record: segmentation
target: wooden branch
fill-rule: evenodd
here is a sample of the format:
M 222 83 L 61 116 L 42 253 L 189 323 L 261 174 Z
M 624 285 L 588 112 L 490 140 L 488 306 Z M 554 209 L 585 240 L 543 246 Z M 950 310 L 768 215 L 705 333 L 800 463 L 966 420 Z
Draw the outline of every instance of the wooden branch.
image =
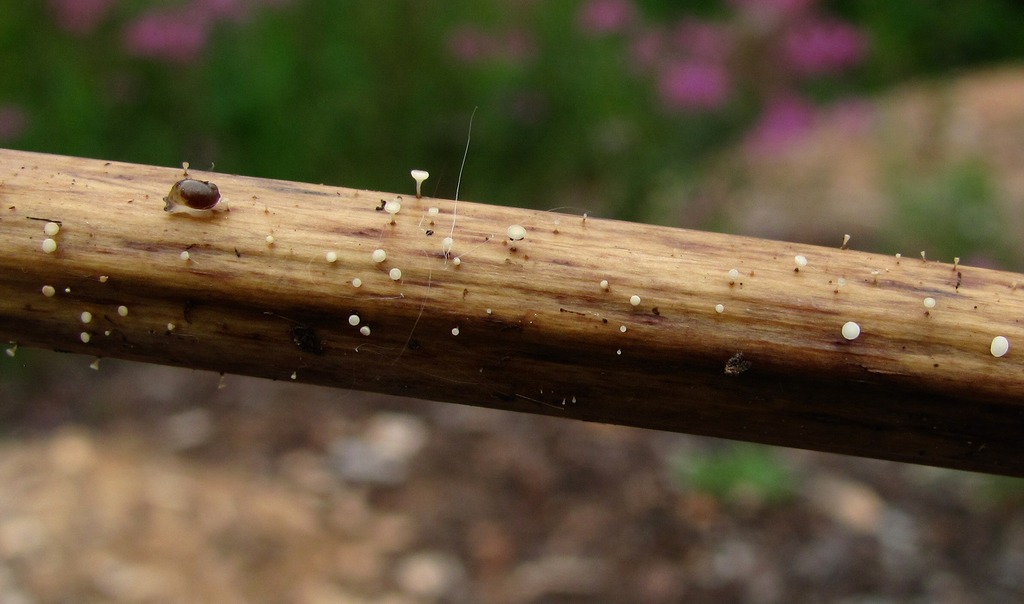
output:
M 0 338 L 30 346 L 514 410 L 1004 474 L 1024 476 L 1024 296 L 1022 275 L 951 264 L 534 211 L 404 195 L 394 221 L 380 206 L 396 194 L 197 172 L 189 176 L 217 183 L 231 210 L 205 218 L 166 214 L 163 200 L 182 170 L 0 150 Z M 60 224 L 54 253 L 43 252 L 47 220 Z M 998 359 L 989 350 L 996 335 L 1008 338 L 1009 352 Z M 841 332 L 848 320 L 860 325 L 860 337 L 848 341 Z M 509 241 L 508 226 L 525 226 L 525 239 Z M 374 262 L 375 249 L 386 250 L 386 261 Z

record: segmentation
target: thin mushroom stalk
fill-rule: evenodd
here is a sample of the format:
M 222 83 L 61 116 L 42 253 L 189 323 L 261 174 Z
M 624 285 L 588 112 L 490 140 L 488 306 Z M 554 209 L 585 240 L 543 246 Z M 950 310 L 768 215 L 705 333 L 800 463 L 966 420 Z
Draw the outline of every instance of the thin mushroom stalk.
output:
M 231 211 L 201 218 L 165 212 L 163 199 L 182 175 L 172 168 L 0 150 L 0 336 L 11 348 L 26 346 L 375 392 L 995 473 L 1024 476 L 1024 296 L 1022 275 L 950 263 L 748 238 L 459 201 L 405 198 L 395 213 L 381 212 L 381 200 L 396 200 L 396 194 L 210 173 L 191 174 L 232 199 Z

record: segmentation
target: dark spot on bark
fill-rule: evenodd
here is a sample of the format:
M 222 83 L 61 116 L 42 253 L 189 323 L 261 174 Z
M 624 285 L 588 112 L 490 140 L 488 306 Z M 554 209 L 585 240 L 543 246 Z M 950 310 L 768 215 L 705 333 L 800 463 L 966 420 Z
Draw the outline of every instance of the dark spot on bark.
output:
M 293 342 L 303 351 L 318 355 L 322 355 L 324 351 L 323 345 L 321 340 L 313 328 L 302 325 L 297 325 L 292 328 L 291 333 Z
M 731 376 L 737 376 L 749 370 L 752 364 L 748 361 L 744 359 L 742 352 L 738 352 L 729 358 L 725 365 L 724 374 Z

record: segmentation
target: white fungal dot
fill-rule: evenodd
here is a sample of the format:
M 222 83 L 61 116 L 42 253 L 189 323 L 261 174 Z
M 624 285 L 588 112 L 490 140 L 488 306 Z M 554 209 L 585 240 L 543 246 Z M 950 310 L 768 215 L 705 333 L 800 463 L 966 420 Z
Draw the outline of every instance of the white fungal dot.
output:
M 796 267 L 801 268 L 806 267 L 808 263 L 807 258 L 802 255 L 795 255 L 794 260 Z
M 400 269 L 396 268 L 392 268 L 389 272 L 389 276 L 392 280 L 397 281 L 401 279 L 402 273 Z
M 731 281 L 735 281 L 739 278 L 740 274 L 738 270 L 734 268 L 729 270 L 728 274 L 729 278 Z
M 361 279 L 359 278 L 354 278 L 351 283 L 355 288 L 361 287 L 362 283 Z
M 718 303 L 720 304 L 716 304 L 715 309 L 716 313 L 720 313 L 718 314 L 724 313 L 725 309 L 725 305 Z
M 507 235 L 510 240 L 514 241 L 518 241 L 523 240 L 526 236 L 526 229 L 521 225 L 516 224 L 508 227 L 507 231 Z
M 128 316 L 129 311 L 127 306 L 122 305 L 117 308 L 118 315 L 122 317 L 124 317 Z
M 328 263 L 334 263 L 337 261 L 338 257 L 337 253 L 333 251 L 330 251 L 325 254 L 325 258 Z
M 451 332 L 453 336 L 458 336 L 460 333 L 460 331 L 458 327 L 453 327 L 455 328 L 452 328 Z
M 105 275 L 101 275 L 98 279 L 100 283 L 105 283 L 109 280 L 109 276 Z
M 385 249 L 377 249 L 373 251 L 371 256 L 373 261 L 376 263 L 382 263 L 387 259 L 387 255 Z
M 617 349 L 616 353 L 617 355 L 621 355 L 622 354 L 622 350 L 621 349 Z
M 997 336 L 993 338 L 990 347 L 990 351 L 993 356 L 998 358 L 1006 355 L 1009 350 L 1009 342 L 1007 338 L 1003 336 Z
M 838 287 L 842 287 L 846 285 L 846 281 L 845 278 L 839 277 L 836 282 Z
M 357 314 L 353 314 L 349 316 L 348 321 L 351 326 L 358 326 L 360 322 L 360 318 Z
M 17 344 L 13 344 L 11 347 L 7 348 L 5 352 L 7 356 L 12 358 L 15 357 L 17 350 Z
M 54 239 L 50 238 L 44 239 L 41 246 L 44 253 L 54 253 L 57 249 L 57 244 Z
M 363 325 L 360 329 L 360 333 L 365 336 L 369 336 L 371 332 L 371 330 L 369 326 Z
M 453 238 L 449 236 L 450 237 L 445 237 L 442 241 L 442 249 L 445 254 L 449 253 L 452 247 L 453 243 Z
M 265 239 L 267 245 L 273 245 L 275 241 L 275 239 L 273 235 L 267 235 Z
M 188 251 L 182 251 L 179 255 L 180 259 L 183 261 L 187 262 L 191 259 L 190 254 Z
M 601 280 L 599 284 L 600 288 L 607 291 L 609 288 L 609 284 L 608 280 Z
M 43 295 L 46 297 L 52 297 L 55 295 L 56 291 L 54 287 L 49 285 L 44 285 L 41 290 Z
M 400 198 L 396 198 L 386 202 L 385 201 L 384 210 L 391 216 L 393 221 L 395 215 L 400 212 L 401 208 Z
M 96 358 L 89 366 L 91 370 L 92 369 L 98 371 L 100 367 L 100 358 Z
M 624 333 L 627 332 L 627 328 L 628 329 L 626 325 L 621 325 L 619 329 L 620 331 L 620 332 Z
M 91 322 L 93 317 L 91 312 L 86 311 L 81 313 L 80 319 L 83 324 L 87 324 Z
M 861 330 L 859 325 L 855 322 L 849 321 L 842 326 L 841 332 L 843 337 L 848 340 L 853 340 L 860 336 Z
M 293 372 L 290 377 L 292 380 L 296 380 L 297 378 L 297 371 L 293 371 Z
M 491 315 L 493 311 L 492 310 L 491 308 L 487 308 L 485 312 L 487 313 L 485 314 Z
M 936 305 L 936 300 L 932 297 L 927 297 L 923 299 L 923 304 L 925 308 L 930 309 L 934 308 Z
M 87 332 L 81 332 L 80 334 L 80 338 L 83 343 L 89 343 L 91 339 L 91 335 Z
M 428 209 L 428 214 L 429 216 L 434 217 L 438 215 L 439 213 L 439 208 L 435 207 L 431 207 L 429 208 Z
M 52 237 L 56 236 L 60 230 L 60 225 L 54 222 L 48 222 L 44 225 L 43 230 L 47 236 Z
M 173 322 L 169 322 L 166 327 L 167 329 L 167 331 L 171 331 L 175 330 L 176 326 Z
M 112 333 L 112 331 L 110 330 L 105 330 L 103 335 L 109 337 Z
M 461 265 L 461 257 L 455 257 L 453 260 L 453 265 L 457 266 Z
M 66 294 L 70 294 L 72 290 L 71 289 L 70 287 L 66 287 L 64 291 L 65 291 Z
M 632 295 L 629 300 L 631 305 L 635 307 L 635 306 L 639 306 L 641 302 L 641 300 L 640 296 L 636 295 Z

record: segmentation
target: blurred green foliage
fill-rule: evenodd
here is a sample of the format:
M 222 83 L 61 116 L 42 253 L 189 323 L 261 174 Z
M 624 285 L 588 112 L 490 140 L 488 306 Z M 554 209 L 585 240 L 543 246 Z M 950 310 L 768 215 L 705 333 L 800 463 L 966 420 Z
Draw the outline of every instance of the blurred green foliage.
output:
M 681 456 L 674 460 L 672 466 L 676 477 L 683 488 L 707 493 L 722 502 L 745 504 L 778 504 L 790 500 L 796 492 L 796 482 L 786 465 L 778 459 L 771 447 L 744 443 L 737 443 L 712 452 Z
M 0 103 L 22 108 L 28 117 L 24 132 L 1 144 L 23 149 L 173 166 L 186 159 L 198 167 L 214 163 L 219 171 L 384 190 L 411 191 L 410 168 L 430 169 L 429 194 L 452 197 L 471 111 L 479 106 L 462 191 L 463 198 L 541 208 L 570 205 L 638 221 L 660 216 L 644 203 L 657 180 L 693 181 L 710 155 L 746 135 L 778 82 L 820 101 L 876 90 L 919 74 L 940 74 L 978 64 L 1024 56 L 1024 7 L 1008 1 L 955 2 L 858 0 L 806 3 L 817 16 L 846 19 L 863 32 L 870 45 L 858 68 L 800 78 L 763 65 L 757 45 L 729 61 L 730 96 L 717 107 L 666 108 L 655 77 L 634 65 L 632 45 L 648 34 L 664 34 L 691 18 L 722 24 L 734 44 L 744 44 L 756 28 L 737 15 L 739 5 L 786 5 L 772 0 L 620 1 L 633 15 L 628 27 L 597 34 L 580 25 L 584 1 L 546 2 L 490 0 L 266 1 L 230 17 L 190 16 L 208 37 L 194 60 L 169 59 L 132 50 L 125 30 L 152 12 L 210 4 L 196 0 L 135 2 L 92 0 L 106 10 L 92 27 L 59 26 L 67 1 L 0 0 Z M 460 32 L 478 45 L 476 58 L 458 50 Z

